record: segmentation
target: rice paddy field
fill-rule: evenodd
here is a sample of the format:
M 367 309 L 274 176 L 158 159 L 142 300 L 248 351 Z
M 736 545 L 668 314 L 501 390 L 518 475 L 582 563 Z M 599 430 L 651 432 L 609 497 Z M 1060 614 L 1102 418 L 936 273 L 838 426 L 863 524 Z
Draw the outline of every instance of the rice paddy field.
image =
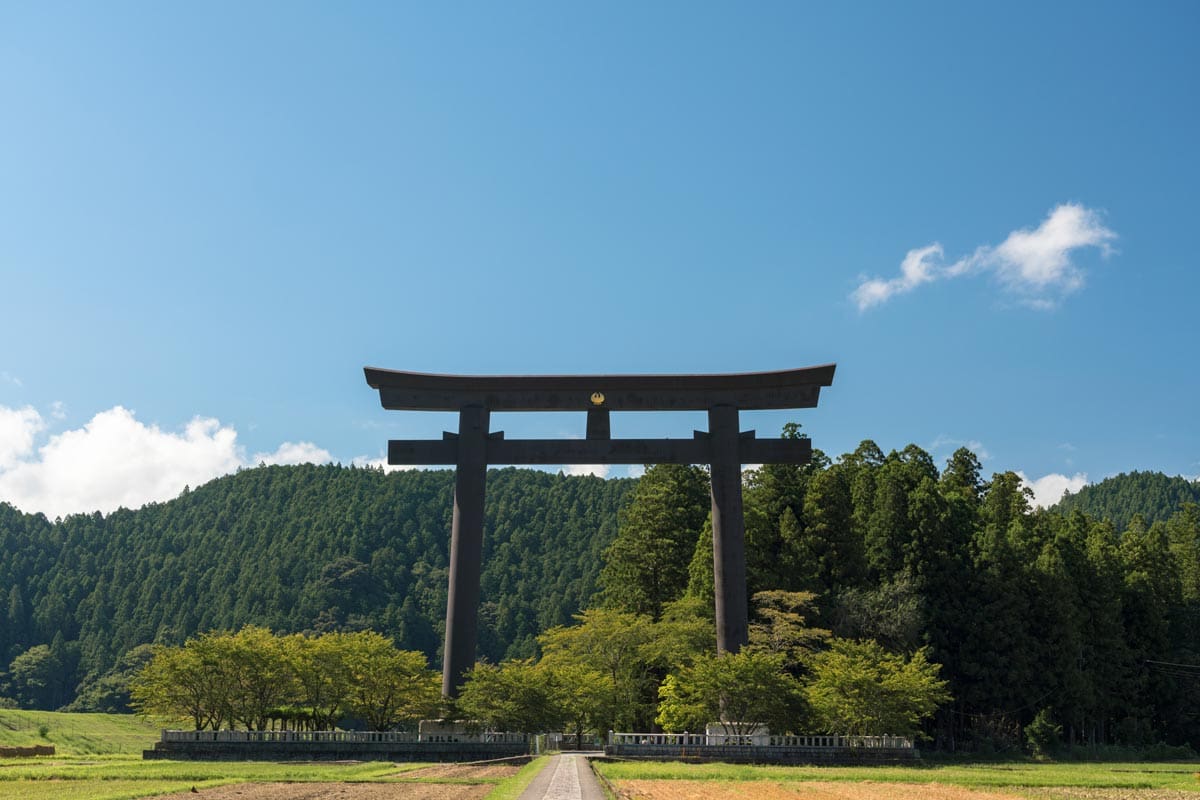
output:
M 143 761 L 140 754 L 159 738 L 158 726 L 133 716 L 0 710 L 0 746 L 55 745 L 55 756 L 0 758 L 0 800 L 134 800 L 138 798 L 206 798 L 213 800 L 514 800 L 546 761 L 543 757 L 523 767 L 507 764 L 464 765 L 400 764 L 388 762 L 316 763 Z M 790 767 L 662 762 L 596 761 L 595 768 L 623 800 L 1011 800 L 1200 800 L 1200 763 L 1063 763 L 1023 761 L 890 767 Z
M 541 758 L 524 767 L 507 764 L 476 765 L 400 764 L 387 762 L 317 763 L 143 761 L 141 753 L 159 738 L 159 727 L 134 716 L 0 710 L 0 746 L 55 745 L 55 756 L 0 758 L 0 800 L 134 800 L 138 798 L 205 798 L 212 800 L 317 800 L 321 798 L 347 800 L 514 800 L 546 761 Z
M 597 762 L 596 770 L 627 800 L 720 800 L 727 798 L 752 800 L 992 800 L 1200 800 L 1199 763 L 1043 763 L 1020 762 L 893 767 L 786 767 L 716 764 L 685 764 L 666 762 Z

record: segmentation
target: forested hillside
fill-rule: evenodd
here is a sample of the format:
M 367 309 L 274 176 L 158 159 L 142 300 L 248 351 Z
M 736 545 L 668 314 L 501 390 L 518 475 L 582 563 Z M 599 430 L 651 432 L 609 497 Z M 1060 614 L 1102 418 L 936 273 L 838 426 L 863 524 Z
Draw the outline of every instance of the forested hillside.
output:
M 817 451 L 806 468 L 770 464 L 747 475 L 745 497 L 749 593 L 770 590 L 814 592 L 820 613 L 810 622 L 846 639 L 872 638 L 893 652 L 912 653 L 926 645 L 953 697 L 928 729 L 940 747 L 1007 748 L 1020 742 L 1021 730 L 1042 710 L 1073 743 L 1143 745 L 1162 740 L 1200 746 L 1200 507 L 1190 503 L 1164 521 L 1149 523 L 1136 516 L 1124 529 L 1077 512 L 1034 511 L 1020 477 L 1011 471 L 985 478 L 973 453 L 960 448 L 941 471 L 926 452 L 913 445 L 886 455 L 870 440 L 832 462 Z M 712 597 L 712 550 L 704 516 L 703 473 L 674 467 L 655 467 L 641 479 L 601 576 L 602 600 L 611 608 L 653 616 L 682 596 Z M 689 569 L 662 570 L 661 563 L 678 564 L 694 551 Z M 779 616 L 769 609 L 763 623 Z
M 1106 479 L 1096 484 L 1085 486 L 1079 492 L 1065 495 L 1055 508 L 1065 513 L 1077 510 L 1096 518 L 1109 520 L 1120 529 L 1126 528 L 1134 516 L 1140 514 L 1147 523 L 1165 521 L 1182 508 L 1185 503 L 1200 503 L 1200 483 L 1179 476 L 1169 477 L 1162 473 L 1134 471 Z
M 817 610 L 806 619 L 845 640 L 873 640 L 896 654 L 925 653 L 940 666 L 951 696 L 927 729 L 940 747 L 1010 747 L 1039 712 L 1058 723 L 1071 742 L 1143 745 L 1162 740 L 1200 746 L 1200 667 L 1200 617 L 1200 506 L 1185 502 L 1174 513 L 1117 524 L 1077 511 L 1033 510 L 1019 475 L 1008 472 L 985 477 L 974 454 L 959 449 L 942 469 L 916 445 L 886 454 L 869 441 L 833 461 L 817 450 L 808 466 L 769 465 L 745 474 L 748 591 L 811 592 Z M 109 515 L 78 515 L 54 523 L 0 503 L 0 693 L 30 707 L 116 707 L 126 677 L 148 659 L 147 642 L 178 644 L 197 632 L 259 624 L 279 633 L 375 629 L 403 647 L 436 654 L 444 612 L 452 473 L 303 466 L 253 468 L 186 492 L 174 501 Z M 489 472 L 479 655 L 494 662 L 536 654 L 538 636 L 582 609 L 603 607 L 659 625 L 682 598 L 711 615 L 712 558 L 706 473 L 701 468 L 659 466 L 638 481 L 572 477 L 514 469 Z M 628 720 L 648 726 L 672 655 L 664 651 L 629 698 Z M 1148 507 L 1128 490 L 1122 512 Z M 798 657 L 789 668 L 803 676 L 807 663 Z M 789 614 L 767 610 L 778 623 Z
M 394 637 L 399 645 L 436 656 L 444 623 L 453 472 L 410 471 L 387 474 L 377 470 L 308 465 L 260 467 L 215 480 L 171 501 L 109 515 L 76 515 L 54 523 L 0 504 L 0 667 L 9 667 L 9 692 L 26 704 L 51 709 L 71 702 L 81 681 L 85 693 L 129 651 L 146 642 L 180 643 L 196 632 L 256 623 L 280 632 L 374 629 Z M 616 534 L 617 507 L 635 481 L 563 476 L 528 470 L 489 471 L 479 653 L 490 660 L 533 654 L 535 635 L 550 626 L 568 622 L 594 592 L 603 550 Z

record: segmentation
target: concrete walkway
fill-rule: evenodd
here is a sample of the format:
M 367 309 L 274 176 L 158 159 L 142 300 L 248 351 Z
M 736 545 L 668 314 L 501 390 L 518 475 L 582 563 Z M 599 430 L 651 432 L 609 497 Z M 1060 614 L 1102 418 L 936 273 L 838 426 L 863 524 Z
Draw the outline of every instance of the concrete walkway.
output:
M 572 753 L 553 756 L 517 800 L 604 800 L 605 796 L 598 780 L 593 773 L 584 755 Z

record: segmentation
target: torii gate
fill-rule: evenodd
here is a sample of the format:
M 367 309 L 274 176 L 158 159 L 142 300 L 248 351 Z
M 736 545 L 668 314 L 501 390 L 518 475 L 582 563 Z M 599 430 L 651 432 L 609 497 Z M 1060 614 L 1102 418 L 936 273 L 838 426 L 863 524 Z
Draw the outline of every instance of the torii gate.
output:
M 387 447 L 390 465 L 456 465 L 443 671 L 443 695 L 453 698 L 474 663 L 481 566 L 485 480 L 488 464 L 710 464 L 711 471 L 716 628 L 718 652 L 736 652 L 749 640 L 741 469 L 747 463 L 807 463 L 812 453 L 809 439 L 756 439 L 754 431 L 739 431 L 739 410 L 815 408 L 821 387 L 831 385 L 836 364 L 787 371 L 706 375 L 528 376 L 454 376 L 365 368 L 367 384 L 379 391 L 382 407 L 391 410 L 458 411 L 459 433 L 444 432 L 440 440 L 390 440 Z M 611 439 L 609 411 L 698 411 L 708 412 L 709 432 L 695 431 L 692 439 Z M 587 412 L 585 440 L 505 440 L 503 432 L 489 432 L 491 411 Z

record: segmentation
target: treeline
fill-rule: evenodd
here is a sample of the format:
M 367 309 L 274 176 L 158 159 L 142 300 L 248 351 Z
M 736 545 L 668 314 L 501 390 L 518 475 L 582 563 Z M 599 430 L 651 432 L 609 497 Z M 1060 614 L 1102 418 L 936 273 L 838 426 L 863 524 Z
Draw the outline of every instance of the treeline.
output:
M 805 468 L 770 464 L 746 475 L 745 506 L 749 592 L 773 589 L 814 592 L 819 613 L 814 622 L 840 638 L 875 641 L 893 652 L 914 653 L 926 646 L 954 698 L 926 727 L 942 748 L 1009 748 L 1021 742 L 1022 730 L 1038 716 L 1060 726 L 1068 743 L 1093 745 L 1200 744 L 1200 589 L 1200 509 L 1189 503 L 1170 517 L 1150 524 L 1137 515 L 1123 529 L 1076 511 L 1066 514 L 1031 509 L 1030 494 L 1016 474 L 1006 471 L 984 479 L 976 456 L 962 448 L 939 470 L 930 455 L 914 445 L 886 454 L 869 441 L 832 462 L 819 451 Z M 695 468 L 660 466 L 646 472 L 621 520 L 621 533 L 607 552 L 600 599 L 608 607 L 657 617 L 680 597 L 712 598 L 712 555 L 704 472 Z
M 754 596 L 755 617 L 748 643 L 736 653 L 717 654 L 711 608 L 694 596 L 666 603 L 658 619 L 636 612 L 597 608 L 583 612 L 572 625 L 554 627 L 539 637 L 542 658 L 476 664 L 451 712 L 501 730 L 591 732 L 665 730 L 671 732 L 700 732 L 719 721 L 728 735 L 756 734 L 764 724 L 775 734 L 913 735 L 949 697 L 937 665 L 927 660 L 925 648 L 907 656 L 889 653 L 875 642 L 832 639 L 829 631 L 813 628 L 807 620 L 812 594 L 773 591 Z
M 1120 530 L 1124 530 L 1136 515 L 1140 515 L 1146 523 L 1166 521 L 1188 503 L 1200 503 L 1200 482 L 1189 480 L 1180 476 L 1169 477 L 1162 473 L 1134 471 L 1106 479 L 1095 484 L 1085 486 L 1075 493 L 1067 493 L 1054 509 L 1066 514 L 1077 509 L 1094 518 L 1108 520 Z
M 237 629 L 251 623 L 284 633 L 383 630 L 403 649 L 420 651 L 436 661 L 444 627 L 453 472 L 409 471 L 386 474 L 379 470 L 308 465 L 260 467 L 218 479 L 167 502 L 109 514 L 74 515 L 54 522 L 0 503 L 0 695 L 25 707 L 126 710 L 128 676 L 146 660 L 146 643 L 180 644 L 198 632 Z M 527 470 L 489 470 L 485 511 L 486 536 L 479 638 L 481 655 L 493 661 L 534 655 L 538 633 L 571 620 L 595 592 L 603 550 L 616 534 L 617 509 L 635 481 L 557 475 Z
M 140 712 L 168 719 L 186 719 L 196 730 L 247 729 L 331 730 L 349 718 L 370 729 L 382 731 L 409 725 L 438 712 L 441 701 L 440 676 L 429 668 L 421 652 L 399 650 L 389 638 L 375 632 L 275 635 L 261 627 L 247 626 L 236 633 L 204 633 L 179 646 L 155 646 L 148 661 L 131 679 L 132 703 Z
M 749 591 L 812 592 L 815 601 L 805 624 L 846 641 L 875 642 L 886 652 L 939 664 L 951 698 L 924 727 L 941 748 L 1011 747 L 1034 720 L 1061 727 L 1067 741 L 1097 745 L 1200 742 L 1200 509 L 1190 504 L 1152 521 L 1135 514 L 1122 526 L 1081 512 L 1035 511 L 1018 475 L 1003 472 L 986 479 L 974 454 L 960 449 L 942 469 L 916 445 L 886 454 L 870 441 L 834 460 L 817 451 L 807 467 L 767 465 L 744 476 Z M 150 643 L 180 645 L 198 633 L 261 625 L 279 634 L 377 631 L 437 664 L 444 608 L 452 473 L 305 466 L 249 469 L 144 509 L 50 521 L 0 503 L 0 694 L 27 707 L 127 708 L 129 677 L 148 661 Z M 564 477 L 519 469 L 489 472 L 479 655 L 491 664 L 547 657 L 545 634 L 585 609 L 631 614 L 659 625 L 685 601 L 694 609 L 711 609 L 712 562 L 707 475 L 699 468 L 658 466 L 638 481 Z M 635 726 L 656 724 L 665 679 L 699 661 L 657 656 L 644 660 L 623 718 Z M 798 659 L 783 670 L 797 680 L 808 680 L 807 664 Z M 759 605 L 757 623 L 784 611 Z M 812 652 L 832 652 L 818 641 Z
M 949 695 L 923 650 L 908 658 L 885 653 L 876 643 L 830 640 L 828 632 L 807 627 L 802 613 L 812 598 L 807 594 L 772 592 L 755 597 L 760 616 L 748 645 L 736 654 L 716 655 L 714 629 L 701 604 L 689 598 L 674 603 L 657 622 L 644 615 L 601 609 L 585 610 L 570 626 L 555 626 L 538 637 L 542 658 L 476 664 L 455 701 L 441 698 L 440 681 L 420 652 L 398 650 L 389 638 L 374 632 L 277 635 L 250 625 L 235 633 L 206 632 L 179 646 L 157 645 L 131 680 L 132 704 L 140 712 L 199 729 L 302 730 L 366 727 L 373 730 L 414 729 L 422 718 L 456 719 L 472 727 L 532 733 L 566 730 L 576 733 L 647 729 L 647 715 L 669 731 L 701 731 L 716 719 L 725 719 L 728 734 L 751 733 L 764 723 L 775 733 L 913 734 Z

